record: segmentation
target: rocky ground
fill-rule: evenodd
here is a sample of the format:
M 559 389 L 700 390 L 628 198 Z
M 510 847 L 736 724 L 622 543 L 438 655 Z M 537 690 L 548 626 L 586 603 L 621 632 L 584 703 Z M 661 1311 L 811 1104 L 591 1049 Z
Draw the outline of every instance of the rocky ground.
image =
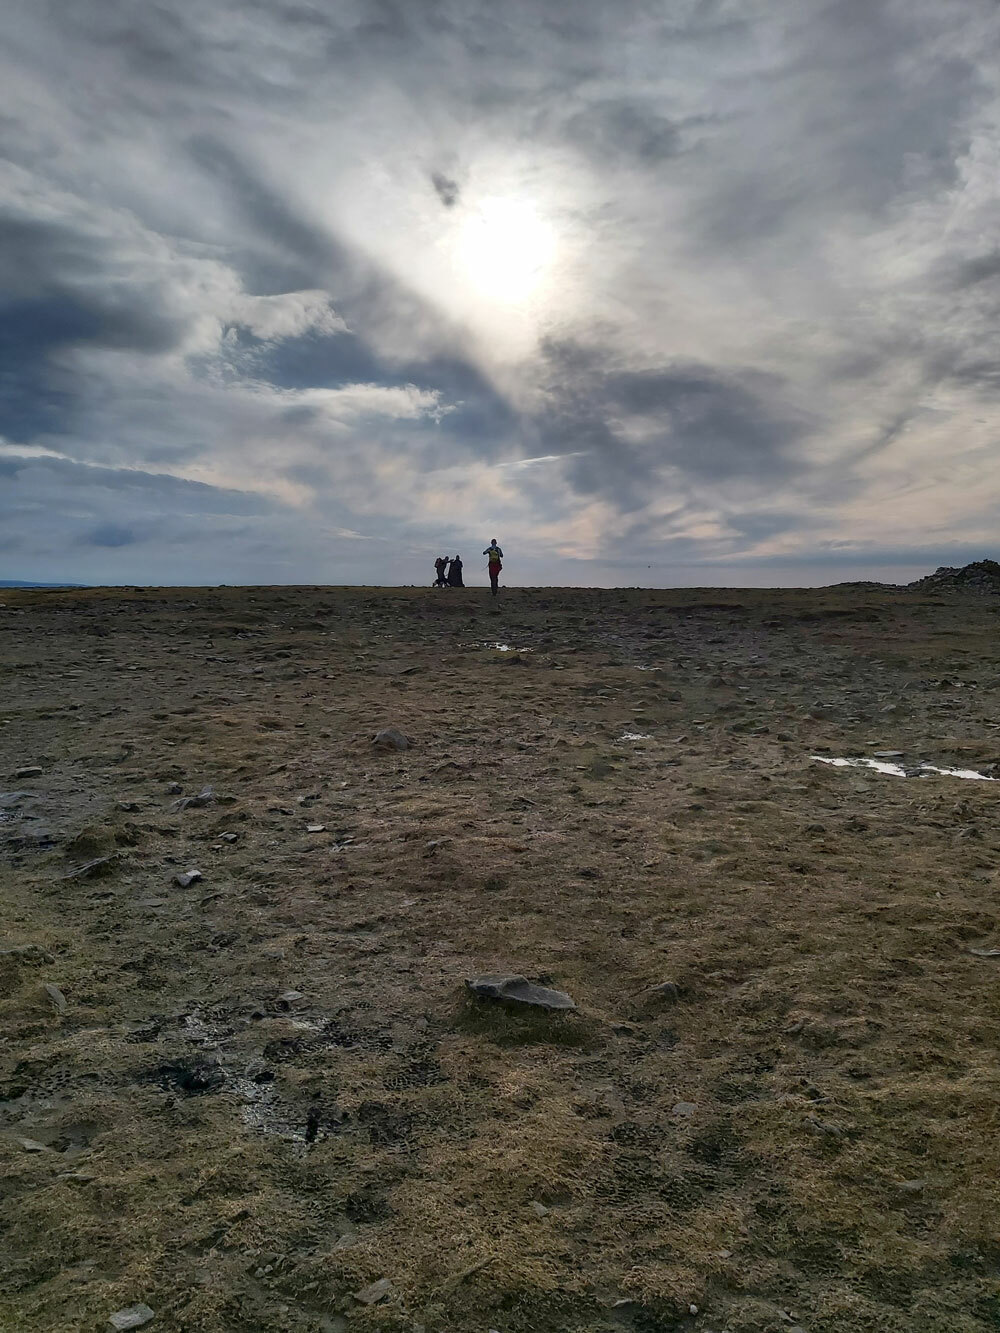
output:
M 998 600 L 856 586 L 816 592 L 511 590 L 495 606 L 482 590 L 277 589 L 4 591 L 0 611 L 0 1329 L 77 1331 L 120 1325 L 169 1330 L 644 1333 L 985 1333 L 1000 1326 L 998 785 L 921 768 L 921 763 L 1000 776 Z M 577 1008 L 558 1012 L 475 998 L 466 979 L 506 972 L 570 994 Z M 874 758 L 890 772 L 820 763 L 814 758 Z M 371 743 L 383 727 L 410 738 L 405 750 Z

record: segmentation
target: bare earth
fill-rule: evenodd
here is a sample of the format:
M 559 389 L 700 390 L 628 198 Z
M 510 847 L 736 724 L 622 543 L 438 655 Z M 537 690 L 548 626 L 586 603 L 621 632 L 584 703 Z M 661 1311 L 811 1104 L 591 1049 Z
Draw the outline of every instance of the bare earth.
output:
M 259 589 L 3 592 L 0 613 L 0 1173 L 0 1329 L 97 1331 L 121 1308 L 147 1303 L 153 1330 L 662 1333 L 672 1329 L 740 1333 L 980 1333 L 1000 1327 L 1000 956 L 997 784 L 932 773 L 904 778 L 812 760 L 901 750 L 900 762 L 993 771 L 1000 761 L 999 603 L 857 587 L 819 592 L 509 590 L 495 607 L 484 590 Z M 570 993 L 575 1013 L 524 1012 L 471 998 L 465 979 L 504 970 Z M 401 752 L 371 745 L 380 727 L 398 727 L 414 744 Z

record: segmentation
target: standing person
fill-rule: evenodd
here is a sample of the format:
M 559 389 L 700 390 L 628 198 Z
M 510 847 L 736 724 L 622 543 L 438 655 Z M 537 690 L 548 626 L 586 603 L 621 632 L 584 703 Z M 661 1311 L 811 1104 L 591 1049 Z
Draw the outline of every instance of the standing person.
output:
M 464 587 L 462 573 L 463 563 L 458 554 L 451 560 L 448 575 L 448 585 L 454 587 Z
M 446 586 L 445 570 L 447 563 L 446 558 L 439 556 L 435 561 L 436 578 L 433 587 L 439 587 Z
M 489 559 L 489 573 L 492 595 L 496 596 L 498 592 L 498 580 L 502 567 L 502 559 L 503 553 L 494 536 L 490 545 L 483 553 Z

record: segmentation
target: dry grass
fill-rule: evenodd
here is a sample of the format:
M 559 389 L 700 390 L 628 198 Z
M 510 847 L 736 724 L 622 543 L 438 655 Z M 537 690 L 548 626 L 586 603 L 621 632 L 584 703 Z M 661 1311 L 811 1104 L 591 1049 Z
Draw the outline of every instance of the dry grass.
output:
M 3 1163 L 0 1329 L 90 1331 L 120 1307 L 146 1300 L 163 1329 L 583 1333 L 711 1328 L 717 1333 L 985 1333 L 1000 1326 L 998 967 L 967 948 L 998 943 L 996 786 L 944 778 L 902 780 L 810 763 L 809 754 L 889 750 L 975 768 L 998 761 L 994 605 L 878 592 L 511 592 L 496 610 L 479 591 L 235 590 L 7 592 L 0 655 L 0 789 L 35 793 L 0 825 L 5 944 L 36 950 L 0 956 L 0 1157 Z M 571 992 L 579 1013 L 526 1016 L 470 1001 L 464 978 L 506 968 Z M 384 724 L 413 736 L 413 750 L 378 754 L 369 739 Z M 189 796 L 212 784 L 217 801 L 178 812 L 171 782 Z M 351 1294 L 385 1276 L 392 1293 L 369 1308 Z M 66 879 L 82 862 L 110 855 L 97 873 Z M 205 877 L 185 890 L 171 880 L 193 866 Z M 36 762 L 42 778 L 16 780 L 15 769 Z M 499 641 L 534 650 L 519 657 L 488 646 Z

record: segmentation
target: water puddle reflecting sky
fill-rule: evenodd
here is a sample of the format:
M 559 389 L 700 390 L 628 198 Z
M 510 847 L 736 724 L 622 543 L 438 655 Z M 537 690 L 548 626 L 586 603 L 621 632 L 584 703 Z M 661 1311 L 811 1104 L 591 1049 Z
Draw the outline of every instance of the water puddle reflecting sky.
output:
M 868 769 L 887 775 L 905 778 L 922 777 L 933 773 L 968 780 L 997 781 L 997 779 L 974 770 L 938 766 L 924 762 L 908 766 L 887 760 L 871 758 L 835 758 L 812 755 L 811 760 L 837 767 L 848 767 Z

